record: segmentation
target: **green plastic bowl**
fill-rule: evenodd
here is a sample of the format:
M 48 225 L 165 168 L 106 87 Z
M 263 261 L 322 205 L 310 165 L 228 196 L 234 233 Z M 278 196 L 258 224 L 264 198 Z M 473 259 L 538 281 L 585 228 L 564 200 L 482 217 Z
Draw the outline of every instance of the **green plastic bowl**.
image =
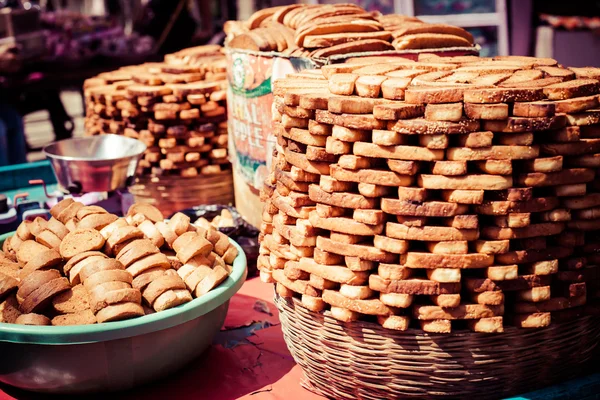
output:
M 234 261 L 232 274 L 220 285 L 200 298 L 168 310 L 130 320 L 82 326 L 28 326 L 0 323 L 0 382 L 26 390 L 49 393 L 84 393 L 125 390 L 165 376 L 179 369 L 197 357 L 208 348 L 224 323 L 230 299 L 241 287 L 246 277 L 246 257 L 239 245 L 232 241 L 240 253 Z M 13 233 L 0 236 L 0 248 L 4 240 Z

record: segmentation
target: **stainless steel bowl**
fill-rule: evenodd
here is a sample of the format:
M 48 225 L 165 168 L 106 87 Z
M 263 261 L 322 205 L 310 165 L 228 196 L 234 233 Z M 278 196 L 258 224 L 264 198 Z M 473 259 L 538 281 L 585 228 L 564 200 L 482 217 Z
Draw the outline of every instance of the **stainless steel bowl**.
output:
M 112 191 L 127 186 L 128 178 L 134 176 L 139 159 L 146 149 L 145 145 L 138 140 L 118 135 L 107 134 L 97 136 L 69 139 L 56 142 L 49 145 L 42 150 L 51 163 L 59 184 L 71 193 L 101 192 Z

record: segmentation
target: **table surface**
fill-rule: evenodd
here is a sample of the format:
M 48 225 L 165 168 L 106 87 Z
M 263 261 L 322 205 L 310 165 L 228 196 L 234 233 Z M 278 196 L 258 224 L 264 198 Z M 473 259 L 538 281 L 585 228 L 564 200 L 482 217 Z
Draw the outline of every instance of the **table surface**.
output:
M 231 300 L 229 311 L 223 328 L 208 351 L 181 371 L 158 382 L 125 392 L 110 394 L 111 400 L 131 399 L 158 400 L 173 398 L 181 400 L 205 398 L 215 400 L 246 399 L 261 400 L 324 400 L 321 396 L 312 393 L 301 386 L 303 376 L 300 367 L 296 365 L 285 345 L 278 319 L 278 312 L 273 302 L 273 292 L 272 285 L 263 284 L 258 278 L 250 278 Z M 600 373 L 517 397 L 513 400 L 563 399 L 567 400 L 600 399 Z M 43 396 L 18 390 L 0 384 L 0 400 L 15 399 L 65 399 L 65 396 Z M 86 396 L 86 399 L 105 399 L 106 395 Z

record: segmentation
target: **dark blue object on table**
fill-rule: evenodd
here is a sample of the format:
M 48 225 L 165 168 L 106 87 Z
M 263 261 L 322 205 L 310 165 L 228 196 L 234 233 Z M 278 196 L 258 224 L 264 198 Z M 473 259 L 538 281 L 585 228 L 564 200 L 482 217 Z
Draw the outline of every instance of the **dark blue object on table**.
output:
M 23 214 L 39 211 L 42 212 L 43 204 L 49 200 L 41 186 L 31 186 L 28 180 L 35 179 L 42 179 L 47 185 L 49 191 L 54 191 L 56 188 L 56 178 L 48 161 L 41 161 L 39 162 L 0 167 L 0 194 L 6 196 L 9 207 L 8 211 L 4 212 L 0 209 L 0 234 L 8 232 L 14 231 L 23 218 Z M 27 199 L 20 201 L 16 207 L 11 201 L 17 194 L 28 193 Z
M 596 400 L 600 399 L 600 373 L 595 373 L 590 375 L 568 381 L 549 387 L 518 396 L 512 397 L 505 400 L 549 400 Z

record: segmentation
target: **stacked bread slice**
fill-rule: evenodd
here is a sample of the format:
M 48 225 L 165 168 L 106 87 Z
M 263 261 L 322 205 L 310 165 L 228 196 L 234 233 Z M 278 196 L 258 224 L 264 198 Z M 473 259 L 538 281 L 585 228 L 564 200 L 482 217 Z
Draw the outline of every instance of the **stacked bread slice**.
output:
M 598 186 L 595 180 L 600 149 L 597 69 L 570 69 L 558 66 L 555 60 L 519 57 L 478 58 L 469 56 L 448 58 L 425 55 L 417 62 L 371 58 L 353 63 L 325 66 L 319 72 L 307 71 L 275 82 L 274 134 L 278 137 L 271 175 L 262 193 L 265 204 L 261 229 L 261 254 L 258 264 L 263 280 L 276 283 L 278 293 L 283 297 L 297 296 L 305 307 L 316 312 L 325 311 L 341 321 L 372 320 L 387 328 L 403 330 L 412 325 L 428 332 L 446 333 L 464 326 L 479 332 L 502 332 L 506 324 L 530 328 L 547 326 L 553 320 L 573 318 L 590 311 L 598 290 L 597 228 Z
M 232 273 L 232 264 L 239 253 L 228 237 L 211 226 L 200 227 L 190 223 L 190 218 L 180 213 L 165 222 L 159 210 L 148 204 L 132 204 L 127 218 L 120 218 L 97 206 L 86 206 L 67 197 L 50 210 L 53 217 L 48 222 L 40 218 L 22 223 L 15 234 L 5 241 L 0 257 L 0 322 L 17 323 L 32 325 L 75 325 L 99 323 L 127 319 L 172 308 L 202 296 L 223 282 Z
M 175 252 L 175 259 L 169 260 L 185 284 L 188 290 L 197 297 L 202 296 L 227 278 L 231 272 L 231 266 L 238 253 L 236 248 L 230 243 L 227 236 L 214 229 L 192 225 L 189 217 L 181 213 L 176 213 L 169 222 L 157 221 L 154 230 L 140 223 L 139 228 L 145 230 L 147 237 L 156 242 L 162 240 L 165 246 Z M 139 215 L 139 210 L 130 211 L 130 220 L 135 221 Z
M 63 292 L 67 291 L 70 287 L 68 279 L 62 276 L 58 270 L 54 269 L 37 270 L 30 273 L 20 279 L 16 296 L 19 305 L 19 309 L 26 318 L 30 318 L 29 324 L 34 324 L 33 321 L 38 320 L 40 324 L 49 325 L 49 320 L 38 317 L 50 304 L 55 296 Z
M 148 149 L 139 165 L 140 174 L 194 176 L 201 174 L 217 174 L 229 169 L 227 156 L 226 91 L 226 69 L 225 58 L 218 45 L 192 48 L 166 57 L 165 62 L 124 67 L 116 71 L 101 74 L 85 81 L 86 117 L 85 126 L 87 134 L 93 135 L 105 133 L 120 134 L 139 139 L 147 145 Z
M 441 48 L 458 47 L 472 47 L 474 42 L 472 35 L 462 28 L 439 24 L 428 24 L 416 18 L 399 15 L 385 15 L 369 12 L 356 5 L 344 3 L 329 5 L 307 5 L 297 4 L 263 9 L 256 12 L 246 21 L 228 21 L 224 27 L 228 47 L 256 51 L 279 52 L 292 56 L 321 58 L 352 53 Z
M 56 315 L 51 322 L 52 325 L 67 325 L 92 324 L 96 322 L 96 317 L 92 311 L 91 304 L 90 294 L 83 284 L 79 284 L 73 286 L 68 290 L 54 297 L 52 303 L 52 313 Z M 102 264 L 107 263 L 103 259 Z M 90 272 L 86 269 L 85 274 Z
M 391 32 L 393 39 L 392 44 L 396 50 L 436 48 L 445 47 L 469 47 L 473 45 L 474 39 L 472 35 L 464 29 L 459 27 L 445 24 L 437 24 L 425 23 L 419 19 L 398 15 L 385 15 L 378 18 L 385 29 Z

